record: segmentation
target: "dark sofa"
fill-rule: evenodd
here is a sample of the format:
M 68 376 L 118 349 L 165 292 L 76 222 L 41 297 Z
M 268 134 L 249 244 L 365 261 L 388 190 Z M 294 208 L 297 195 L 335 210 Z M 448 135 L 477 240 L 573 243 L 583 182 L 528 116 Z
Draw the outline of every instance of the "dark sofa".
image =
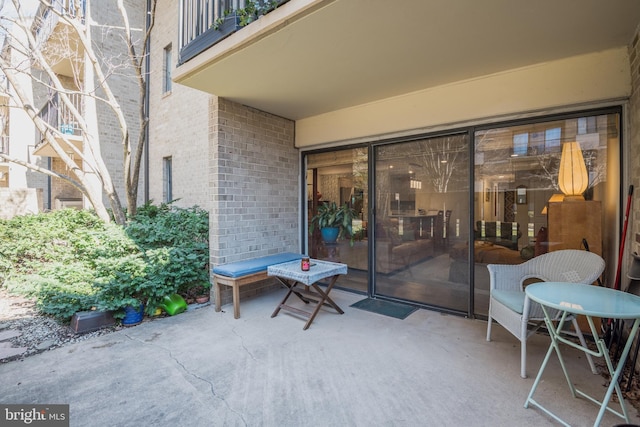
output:
M 488 242 L 514 250 L 518 250 L 518 240 L 522 235 L 519 223 L 505 222 L 500 222 L 499 235 L 498 234 L 497 221 L 484 221 L 480 220 L 476 222 L 476 227 L 474 231 L 474 237 L 476 241 L 483 241 Z M 515 223 L 516 229 L 516 234 L 513 233 L 513 227 Z M 484 224 L 484 233 L 483 230 L 483 222 Z

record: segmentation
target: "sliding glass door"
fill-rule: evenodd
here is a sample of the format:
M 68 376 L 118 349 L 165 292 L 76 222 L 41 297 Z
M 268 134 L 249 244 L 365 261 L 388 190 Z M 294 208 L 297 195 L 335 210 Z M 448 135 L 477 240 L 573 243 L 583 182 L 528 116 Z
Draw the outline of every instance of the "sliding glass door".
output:
M 312 218 L 317 214 L 319 205 L 335 203 L 340 206 L 346 205 L 354 210 L 355 217 L 352 223 L 353 237 L 340 239 L 334 243 L 324 241 L 317 227 L 308 236 L 308 253 L 314 258 L 346 263 L 349 268 L 349 273 L 341 278 L 337 286 L 366 294 L 368 290 L 368 247 L 369 243 L 368 228 L 369 199 L 368 190 L 368 147 L 361 147 L 310 154 L 306 156 L 307 211 L 308 225 L 310 227 Z
M 474 268 L 475 314 L 486 315 L 488 311 L 489 277 L 487 264 L 519 264 L 547 252 L 563 249 L 589 250 L 603 256 L 609 265 L 615 265 L 615 231 L 618 220 L 616 213 L 620 198 L 619 152 L 620 148 L 620 114 L 614 110 L 582 115 L 578 114 L 505 126 L 486 127 L 474 133 L 475 168 L 474 227 Z
M 611 108 L 600 111 L 526 120 L 505 124 L 480 126 L 449 134 L 379 142 L 368 145 L 305 154 L 308 217 L 309 222 L 323 203 L 347 204 L 357 215 L 352 222 L 353 238 L 331 243 L 324 242 L 316 228 L 308 237 L 308 253 L 315 258 L 332 260 L 348 264 L 350 273 L 340 279 L 337 286 L 379 297 L 406 301 L 442 310 L 484 316 L 488 313 L 489 279 L 487 263 L 518 264 L 546 252 L 566 248 L 590 250 L 603 256 L 608 265 L 616 265 L 616 228 L 619 224 L 621 121 L 621 109 Z M 580 158 L 579 167 L 562 166 L 563 158 Z M 578 194 L 564 194 L 580 178 L 585 186 L 574 189 Z
M 469 306 L 469 281 L 457 272 L 468 269 L 469 207 L 469 137 L 466 133 L 377 146 L 374 148 L 375 168 L 375 229 L 373 233 L 375 244 L 375 267 L 374 294 L 381 296 L 415 302 L 444 309 L 467 312 Z

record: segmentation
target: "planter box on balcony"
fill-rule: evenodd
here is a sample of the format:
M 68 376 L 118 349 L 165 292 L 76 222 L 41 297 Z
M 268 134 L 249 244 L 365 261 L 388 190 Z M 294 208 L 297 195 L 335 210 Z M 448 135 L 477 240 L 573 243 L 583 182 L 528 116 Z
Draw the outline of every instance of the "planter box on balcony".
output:
M 242 27 L 240 25 L 240 17 L 235 14 L 226 17 L 221 25 L 214 29 L 213 26 L 203 33 L 195 38 L 180 50 L 180 64 L 183 64 L 208 48 L 218 43 L 232 34 Z

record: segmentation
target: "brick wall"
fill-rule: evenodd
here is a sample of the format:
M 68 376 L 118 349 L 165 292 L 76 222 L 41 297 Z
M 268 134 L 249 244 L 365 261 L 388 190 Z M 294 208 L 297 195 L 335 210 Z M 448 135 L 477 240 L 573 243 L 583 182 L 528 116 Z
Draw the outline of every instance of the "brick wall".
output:
M 299 211 L 300 177 L 299 152 L 294 147 L 294 122 L 220 98 L 212 98 L 211 105 L 212 156 L 210 162 L 213 205 L 210 215 L 210 256 L 211 266 L 286 251 L 298 252 L 299 248 Z M 273 279 L 243 287 L 241 298 L 275 287 Z M 230 289 L 223 289 L 222 304 L 229 303 Z
M 211 257 L 213 264 L 229 262 L 286 251 L 298 251 L 299 239 L 298 223 L 299 213 L 299 152 L 294 147 L 294 122 L 223 99 L 212 99 L 213 137 L 217 142 L 211 163 L 213 204 L 212 217 L 217 219 L 211 230 Z
M 156 203 L 163 202 L 163 158 L 172 157 L 173 198 L 178 200 L 173 204 L 183 207 L 197 205 L 209 211 L 211 206 L 209 165 L 210 159 L 210 99 L 212 95 L 173 83 L 170 93 L 163 90 L 163 73 L 164 50 L 166 46 L 171 45 L 173 70 L 176 66 L 179 52 L 177 16 L 179 12 L 178 0 L 158 2 L 156 14 L 156 23 L 152 38 L 150 66 L 152 76 L 150 80 L 150 119 L 149 130 L 150 198 Z
M 137 144 L 140 126 L 139 117 L 139 111 L 138 86 L 126 55 L 127 47 L 121 38 L 123 22 L 115 0 L 91 2 L 91 14 L 93 18 L 99 25 L 93 27 L 92 34 L 92 40 L 98 55 L 104 58 L 103 69 L 108 75 L 108 83 L 123 112 L 128 128 L 133 150 Z M 124 180 L 123 151 L 121 129 L 114 112 L 105 103 L 97 102 L 98 136 L 101 148 L 101 153 L 115 187 L 119 194 L 121 202 L 126 207 L 126 194 L 124 190 Z M 144 19 L 146 15 L 146 3 L 134 0 L 125 0 L 125 5 L 130 23 L 135 39 L 140 40 L 142 33 L 137 30 L 145 27 Z M 141 168 L 138 203 L 143 202 L 144 175 Z M 109 201 L 107 197 L 103 196 L 104 201 L 109 208 Z

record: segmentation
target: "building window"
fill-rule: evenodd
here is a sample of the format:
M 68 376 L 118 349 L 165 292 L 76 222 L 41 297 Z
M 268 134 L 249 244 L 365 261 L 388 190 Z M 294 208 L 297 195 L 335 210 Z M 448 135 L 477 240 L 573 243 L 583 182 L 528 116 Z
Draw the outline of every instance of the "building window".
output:
M 529 139 L 529 133 L 520 133 L 514 135 L 513 140 L 513 157 L 523 156 L 527 155 Z
M 562 129 L 559 127 L 556 127 L 545 130 L 545 152 L 549 153 L 560 150 Z
M 164 48 L 163 74 L 163 93 L 167 93 L 171 92 L 172 86 L 171 76 L 172 64 L 172 48 L 171 43 Z
M 173 200 L 172 191 L 172 157 L 164 157 L 163 160 L 163 200 L 166 204 Z

